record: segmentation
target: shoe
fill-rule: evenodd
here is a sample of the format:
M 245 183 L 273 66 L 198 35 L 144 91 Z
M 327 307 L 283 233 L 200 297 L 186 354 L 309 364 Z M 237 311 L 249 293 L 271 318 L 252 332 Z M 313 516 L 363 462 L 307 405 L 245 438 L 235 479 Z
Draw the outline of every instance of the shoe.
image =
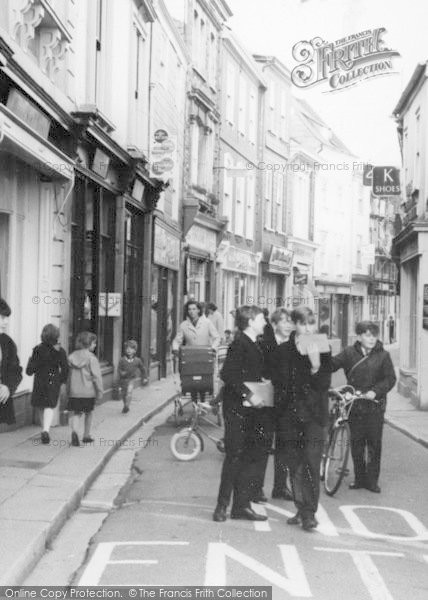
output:
M 80 446 L 79 438 L 78 437 L 77 433 L 73 432 L 72 431 L 71 440 L 71 445 L 76 447 Z
M 381 488 L 376 484 L 371 486 L 366 486 L 366 489 L 374 493 L 379 493 L 381 492 Z
M 268 516 L 257 514 L 253 509 L 249 508 L 244 508 L 237 511 L 232 511 L 231 516 L 232 519 L 241 519 L 253 521 L 266 521 Z
M 122 414 L 123 412 L 124 414 L 128 413 L 130 409 L 128 408 L 130 407 L 124 406 L 122 410 Z
M 302 527 L 305 531 L 309 531 L 314 528 L 316 528 L 318 524 L 317 520 L 312 516 L 306 516 L 302 517 Z
M 291 501 L 293 500 L 293 496 L 291 492 L 287 489 L 283 490 L 273 490 L 272 493 L 272 498 L 275 499 L 283 499 L 287 501 Z
M 93 438 L 89 436 L 82 438 L 82 442 L 85 444 L 89 443 L 93 443 L 94 442 L 94 438 Z
M 41 440 L 42 444 L 49 444 L 50 442 L 50 437 L 48 432 L 44 431 L 42 431 L 41 436 Z
M 356 490 L 364 488 L 365 486 L 361 483 L 354 481 L 353 483 L 349 484 L 349 489 L 354 490 Z
M 302 523 L 302 518 L 299 512 L 294 515 L 294 516 L 287 519 L 287 524 L 292 525 L 298 525 Z
M 219 505 L 218 504 L 213 514 L 213 521 L 218 522 L 223 522 L 227 520 L 226 507 Z
M 264 503 L 268 502 L 268 500 L 263 491 L 260 491 L 251 501 L 255 503 Z

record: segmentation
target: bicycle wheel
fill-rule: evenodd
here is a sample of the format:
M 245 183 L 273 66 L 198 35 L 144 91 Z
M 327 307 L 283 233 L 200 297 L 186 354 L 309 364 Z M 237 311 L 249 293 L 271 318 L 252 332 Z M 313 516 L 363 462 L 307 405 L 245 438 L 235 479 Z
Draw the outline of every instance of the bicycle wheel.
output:
M 176 433 L 172 437 L 170 443 L 170 449 L 175 458 L 182 461 L 189 461 L 195 459 L 201 451 L 202 445 L 199 436 L 190 428 L 186 428 Z
M 350 430 L 347 422 L 342 422 L 335 426 L 331 433 L 325 464 L 325 473 L 324 484 L 325 490 L 328 495 L 333 496 L 339 488 L 343 478 L 347 473 L 347 465 L 350 447 Z

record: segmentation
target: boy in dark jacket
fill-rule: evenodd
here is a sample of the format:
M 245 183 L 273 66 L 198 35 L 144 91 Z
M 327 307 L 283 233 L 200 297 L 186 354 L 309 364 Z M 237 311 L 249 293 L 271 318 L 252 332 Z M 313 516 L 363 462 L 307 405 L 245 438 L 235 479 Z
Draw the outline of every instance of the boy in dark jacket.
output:
M 12 397 L 16 390 L 22 379 L 22 370 L 17 353 L 17 349 L 15 344 L 11 338 L 5 333 L 7 326 L 11 310 L 6 302 L 0 297 L 0 423 L 4 423 L 11 424 L 15 423 L 15 416 Z
M 396 377 L 393 364 L 389 354 L 378 339 L 379 329 L 377 325 L 370 321 L 362 321 L 356 325 L 357 340 L 354 345 L 348 347 L 332 359 L 332 365 L 333 371 L 343 368 L 349 384 L 366 396 L 367 399 L 358 399 L 354 402 L 351 412 L 349 421 L 351 432 L 351 450 L 354 466 L 355 481 L 350 485 L 351 489 L 365 488 L 376 493 L 381 492 L 378 482 L 380 470 L 382 435 L 387 393 L 393 388 L 396 382 Z M 367 446 L 367 461 L 365 457 L 365 450 Z

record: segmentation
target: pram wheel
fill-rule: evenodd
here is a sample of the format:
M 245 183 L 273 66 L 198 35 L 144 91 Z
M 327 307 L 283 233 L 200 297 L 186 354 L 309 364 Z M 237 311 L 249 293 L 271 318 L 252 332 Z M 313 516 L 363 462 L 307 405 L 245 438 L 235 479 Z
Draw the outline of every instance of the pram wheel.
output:
M 201 451 L 202 447 L 201 441 L 198 435 L 190 428 L 185 428 L 172 436 L 170 443 L 170 449 L 175 458 L 182 461 L 189 461 L 195 459 Z
M 225 453 L 225 448 L 224 439 L 220 439 L 216 444 L 217 449 L 222 453 Z

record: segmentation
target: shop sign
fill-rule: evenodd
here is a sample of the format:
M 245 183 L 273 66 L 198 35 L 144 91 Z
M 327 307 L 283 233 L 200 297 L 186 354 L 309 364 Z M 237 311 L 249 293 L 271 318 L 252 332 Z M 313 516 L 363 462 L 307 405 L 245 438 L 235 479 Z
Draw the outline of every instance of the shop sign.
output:
M 189 230 L 186 237 L 186 242 L 191 245 L 202 249 L 214 254 L 217 248 L 217 237 L 215 231 L 209 230 L 197 225 L 193 225 Z
M 44 113 L 22 94 L 17 89 L 13 88 L 10 92 L 6 104 L 7 108 L 45 139 L 49 138 L 48 137 L 51 121 Z
M 166 229 L 158 224 L 155 224 L 154 231 L 154 247 L 153 262 L 159 265 L 175 270 L 179 270 L 180 258 L 180 240 Z
M 121 293 L 111 292 L 107 292 L 105 293 L 99 293 L 98 314 L 99 317 L 121 317 Z
M 258 262 L 256 257 L 254 254 L 243 252 L 236 248 L 231 246 L 228 250 L 225 257 L 224 268 L 225 269 L 237 271 L 247 273 L 247 274 L 257 276 L 258 272 Z
M 294 253 L 293 251 L 286 248 L 282 248 L 274 245 L 272 245 L 269 260 L 269 270 L 272 271 L 279 270 L 286 273 L 290 271 Z
M 108 171 L 110 160 L 109 156 L 101 150 L 98 147 L 95 152 L 92 164 L 92 171 L 104 178 L 106 177 Z
M 293 281 L 294 285 L 307 285 L 308 283 L 308 274 L 304 273 L 294 272 Z
M 165 182 L 175 175 L 174 174 L 177 164 L 177 135 L 172 135 L 164 129 L 157 129 L 154 133 L 151 143 L 150 154 L 150 173 L 151 177 L 159 179 Z

